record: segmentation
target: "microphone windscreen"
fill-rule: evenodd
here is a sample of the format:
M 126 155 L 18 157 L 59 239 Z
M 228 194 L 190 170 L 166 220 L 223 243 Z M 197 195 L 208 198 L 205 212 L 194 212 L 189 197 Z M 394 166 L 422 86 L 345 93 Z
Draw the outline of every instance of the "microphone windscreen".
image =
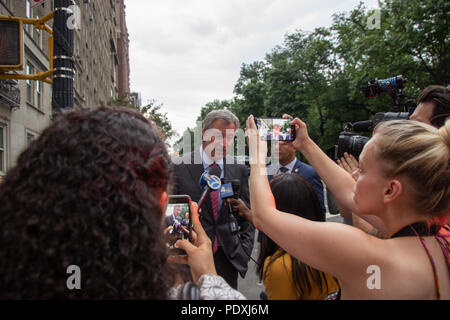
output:
M 210 175 L 214 175 L 220 178 L 221 174 L 221 169 L 217 164 L 214 168 L 210 169 L 209 173 Z

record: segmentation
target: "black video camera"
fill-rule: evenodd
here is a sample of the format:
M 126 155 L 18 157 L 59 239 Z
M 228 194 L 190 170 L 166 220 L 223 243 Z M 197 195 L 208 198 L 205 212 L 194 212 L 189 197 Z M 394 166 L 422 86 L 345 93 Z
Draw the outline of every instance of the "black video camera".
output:
M 335 161 L 343 157 L 345 152 L 353 155 L 357 160 L 363 149 L 365 144 L 369 141 L 369 138 L 367 137 L 355 134 L 350 131 L 349 123 L 344 131 L 340 133 L 337 146 L 335 145 L 327 150 L 326 152 L 329 157 Z
M 395 107 L 403 107 L 403 112 L 379 112 L 375 114 L 372 120 L 361 121 L 347 124 L 343 132 L 339 134 L 338 144 L 328 149 L 326 154 L 335 161 L 343 157 L 344 153 L 352 154 L 357 160 L 364 146 L 370 139 L 367 137 L 355 134 L 354 132 L 359 132 L 372 131 L 379 122 L 391 120 L 409 119 L 417 106 L 414 100 L 408 100 L 402 104 L 403 94 L 402 90 L 408 80 L 401 75 L 387 79 L 379 80 L 377 79 L 369 81 L 363 90 L 367 98 L 371 98 L 382 93 L 387 93 L 392 97 Z

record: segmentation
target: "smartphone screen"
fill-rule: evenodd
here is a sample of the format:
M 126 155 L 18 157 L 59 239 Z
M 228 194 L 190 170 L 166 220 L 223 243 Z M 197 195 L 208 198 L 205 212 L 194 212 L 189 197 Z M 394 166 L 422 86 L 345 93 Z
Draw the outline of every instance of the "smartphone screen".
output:
M 291 119 L 269 118 L 256 118 L 255 120 L 258 131 L 261 139 L 268 141 L 274 140 L 283 141 L 293 141 L 295 138 L 295 127 L 290 125 Z
M 170 227 L 168 233 L 168 245 L 172 255 L 186 254 L 183 250 L 174 248 L 175 241 L 186 239 L 190 240 L 189 234 L 190 232 L 190 204 L 191 200 L 188 195 L 173 195 L 168 197 L 168 202 L 165 215 L 165 221 L 166 227 Z

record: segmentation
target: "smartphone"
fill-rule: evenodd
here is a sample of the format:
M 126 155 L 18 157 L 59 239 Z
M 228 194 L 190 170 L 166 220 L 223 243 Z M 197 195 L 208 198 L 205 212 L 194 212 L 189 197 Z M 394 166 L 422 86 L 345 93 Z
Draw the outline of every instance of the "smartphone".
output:
M 191 227 L 191 221 L 190 217 L 191 215 L 190 208 L 191 200 L 190 196 L 186 195 L 169 195 L 168 198 L 168 202 L 165 214 L 165 220 L 166 228 L 171 227 L 167 235 L 168 235 L 167 245 L 168 245 L 171 255 L 185 255 L 184 250 L 180 249 L 174 247 L 175 242 L 179 240 L 187 239 L 191 241 L 190 235 Z
M 259 135 L 262 140 L 271 141 L 271 140 L 286 141 L 291 141 L 295 140 L 296 134 L 295 130 L 295 126 L 291 126 L 289 123 L 293 120 L 292 119 L 270 118 L 255 118 L 255 122 L 258 129 Z

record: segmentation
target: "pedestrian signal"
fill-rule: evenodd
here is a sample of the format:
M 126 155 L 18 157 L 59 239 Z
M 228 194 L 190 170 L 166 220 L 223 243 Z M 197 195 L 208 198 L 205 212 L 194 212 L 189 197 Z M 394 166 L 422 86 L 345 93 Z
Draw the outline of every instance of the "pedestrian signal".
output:
M 8 18 L 6 19 L 0 19 L 0 70 L 23 70 L 23 33 L 22 22 Z

